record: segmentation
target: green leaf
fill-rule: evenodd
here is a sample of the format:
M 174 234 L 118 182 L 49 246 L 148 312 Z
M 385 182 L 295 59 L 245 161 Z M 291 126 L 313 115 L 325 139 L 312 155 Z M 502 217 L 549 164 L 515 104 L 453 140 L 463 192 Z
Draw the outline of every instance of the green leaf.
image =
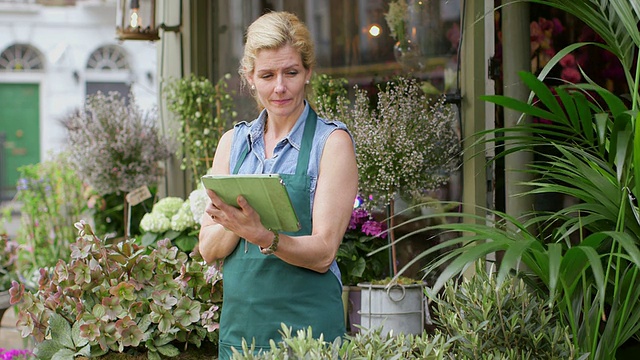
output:
M 56 339 L 60 344 L 70 349 L 76 349 L 71 335 L 71 326 L 60 314 L 54 313 L 49 320 L 49 327 L 50 325 L 52 339 Z
M 95 357 L 99 356 L 101 354 L 93 353 L 92 353 L 91 349 L 91 345 L 87 343 L 86 345 L 79 350 L 78 349 L 77 355 L 83 356 L 88 358 L 92 356 Z
M 178 236 L 182 234 L 182 232 L 177 231 L 173 230 L 169 230 L 163 234 L 162 237 L 163 239 L 167 238 L 171 240 L 173 240 L 177 238 Z
M 89 340 L 80 336 L 80 325 L 81 325 L 79 321 L 77 321 L 73 324 L 71 334 L 73 342 L 74 343 L 76 348 L 79 347 L 85 346 L 89 341 Z
M 41 343 L 37 344 L 34 350 L 35 355 L 37 355 L 38 359 L 49 360 L 61 349 L 65 347 L 56 340 L 45 340 Z
M 161 356 L 155 351 L 148 351 L 147 354 L 148 360 L 161 360 Z
M 73 360 L 75 356 L 75 352 L 72 350 L 67 348 L 63 348 L 56 352 L 51 359 L 52 360 Z
M 181 251 L 185 252 L 189 252 L 193 250 L 198 242 L 198 238 L 194 236 L 184 235 L 181 236 L 174 240 L 174 245 L 178 247 Z
M 155 233 L 148 232 L 144 234 L 143 234 L 140 241 L 142 246 L 149 246 L 155 244 L 155 243 L 159 236 L 159 234 Z
M 174 357 L 180 354 L 180 353 L 179 349 L 174 346 L 170 344 L 166 344 L 168 345 L 164 345 L 157 348 L 159 353 L 160 353 L 165 356 L 170 357 Z

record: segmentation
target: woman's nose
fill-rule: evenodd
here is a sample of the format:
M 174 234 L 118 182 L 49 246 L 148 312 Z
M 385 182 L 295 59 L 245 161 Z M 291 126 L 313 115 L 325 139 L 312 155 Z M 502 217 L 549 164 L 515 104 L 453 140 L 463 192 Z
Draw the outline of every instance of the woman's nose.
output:
M 286 92 L 286 88 L 283 76 L 278 76 L 276 80 L 276 85 L 274 91 L 279 94 L 282 93 Z

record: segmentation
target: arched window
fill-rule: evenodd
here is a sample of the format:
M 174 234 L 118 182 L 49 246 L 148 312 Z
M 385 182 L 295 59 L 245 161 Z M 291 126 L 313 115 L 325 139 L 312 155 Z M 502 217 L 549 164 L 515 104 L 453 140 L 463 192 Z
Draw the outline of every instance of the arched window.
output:
M 0 71 L 39 71 L 44 69 L 43 59 L 39 51 L 30 45 L 22 44 L 14 44 L 5 49 L 0 55 Z
M 124 52 L 119 46 L 113 45 L 108 45 L 96 49 L 90 56 L 87 62 L 86 68 L 92 70 L 100 70 L 104 71 L 115 70 L 129 70 L 129 65 L 126 54 Z
M 106 45 L 98 48 L 92 52 L 87 61 L 86 66 L 86 95 L 94 94 L 99 91 L 106 93 L 113 91 L 117 91 L 125 98 L 129 97 L 131 82 L 131 71 L 127 53 L 119 45 Z

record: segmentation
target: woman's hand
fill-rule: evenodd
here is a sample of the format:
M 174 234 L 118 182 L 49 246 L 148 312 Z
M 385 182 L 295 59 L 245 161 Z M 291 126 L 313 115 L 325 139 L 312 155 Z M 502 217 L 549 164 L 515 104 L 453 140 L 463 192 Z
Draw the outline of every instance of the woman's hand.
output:
M 215 192 L 211 190 L 207 190 L 207 194 L 211 200 L 205 210 L 205 214 L 208 214 L 214 223 L 221 225 L 225 230 L 233 233 L 239 237 L 244 239 L 259 246 L 266 247 L 270 245 L 270 242 L 273 237 L 273 233 L 264 227 L 261 222 L 259 214 L 251 207 L 244 197 L 238 196 L 237 201 L 237 207 L 225 203 L 219 198 Z

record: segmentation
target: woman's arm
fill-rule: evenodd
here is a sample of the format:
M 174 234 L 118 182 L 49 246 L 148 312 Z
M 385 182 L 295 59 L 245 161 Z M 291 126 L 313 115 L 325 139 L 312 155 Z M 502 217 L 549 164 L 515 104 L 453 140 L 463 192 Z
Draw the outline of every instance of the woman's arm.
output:
M 322 273 L 327 271 L 334 260 L 349 222 L 358 188 L 358 179 L 355 155 L 352 139 L 346 131 L 336 130 L 329 137 L 325 145 L 321 159 L 312 215 L 313 226 L 311 235 L 293 237 L 281 234 L 279 244 L 275 255 L 290 264 L 310 269 Z M 269 247 L 274 235 L 267 232 L 266 237 L 268 241 L 258 244 L 263 247 Z
M 222 225 L 212 219 L 211 215 L 215 207 L 211 201 L 211 197 L 219 201 L 219 200 L 213 191 L 207 190 L 210 200 L 201 219 L 201 228 L 199 234 L 199 238 L 198 249 L 203 258 L 207 263 L 211 263 L 228 255 L 233 251 L 239 241 L 239 237 L 232 232 L 226 231 Z M 229 174 L 229 161 L 231 146 L 231 142 L 233 138 L 233 129 L 228 131 L 221 137 L 217 147 L 212 166 L 212 172 L 215 174 Z

